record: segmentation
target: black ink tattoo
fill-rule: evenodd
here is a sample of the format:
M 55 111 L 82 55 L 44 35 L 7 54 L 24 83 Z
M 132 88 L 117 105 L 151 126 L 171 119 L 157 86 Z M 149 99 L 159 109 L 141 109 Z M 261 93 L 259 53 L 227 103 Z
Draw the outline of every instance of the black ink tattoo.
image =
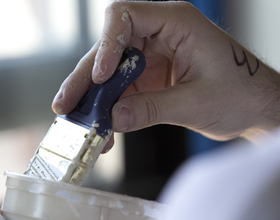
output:
M 232 44 L 231 45 L 231 46 L 235 62 L 237 66 L 244 66 L 242 65 L 247 64 L 247 66 L 250 76 L 253 76 L 257 71 L 259 67 L 259 63 L 258 59 L 256 59 L 257 65 L 254 71 L 252 71 L 251 67 L 248 61 L 248 59 L 244 50 L 242 50 L 243 54 L 243 61 L 240 62 L 237 57 L 235 50 Z

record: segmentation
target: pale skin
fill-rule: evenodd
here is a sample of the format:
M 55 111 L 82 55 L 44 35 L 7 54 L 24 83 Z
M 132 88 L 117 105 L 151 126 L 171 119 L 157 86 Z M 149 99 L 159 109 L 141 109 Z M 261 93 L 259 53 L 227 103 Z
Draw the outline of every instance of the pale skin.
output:
M 200 133 L 215 140 L 227 140 L 241 136 L 253 140 L 260 134 L 268 135 L 269 131 L 278 127 L 280 120 L 278 112 L 280 80 L 278 73 L 260 61 L 252 54 L 235 41 L 226 33 L 220 29 L 201 14 L 197 9 L 187 2 L 133 2 L 117 1 L 106 7 L 105 22 L 101 38 L 81 60 L 75 69 L 63 83 L 51 106 L 56 114 L 65 114 L 70 112 L 93 83 L 103 83 L 111 77 L 118 64 L 123 50 L 128 46 L 138 47 L 145 54 L 147 65 L 144 72 L 126 91 L 121 98 L 114 106 L 112 110 L 113 129 L 117 132 L 127 132 L 137 130 L 157 124 L 172 124 L 182 126 Z M 105 152 L 113 146 L 113 138 L 104 148 Z

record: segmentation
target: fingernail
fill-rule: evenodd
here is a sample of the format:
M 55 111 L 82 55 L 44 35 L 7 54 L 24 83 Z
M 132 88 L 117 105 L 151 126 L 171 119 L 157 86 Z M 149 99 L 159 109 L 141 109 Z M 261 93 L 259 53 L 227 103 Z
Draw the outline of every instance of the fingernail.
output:
M 58 114 L 62 114 L 63 112 L 62 108 L 58 106 L 61 106 L 60 102 L 61 103 L 62 103 L 63 93 L 63 91 L 59 90 L 60 91 L 56 94 L 54 99 L 52 105 L 53 110 Z
M 92 78 L 95 79 L 98 74 L 99 70 L 99 66 L 97 62 L 95 60 L 94 66 L 92 70 Z
M 116 131 L 120 131 L 119 132 L 127 130 L 132 124 L 133 120 L 133 118 L 131 110 L 126 106 L 121 106 L 121 107 L 117 116 L 116 115 L 115 126 Z
M 59 107 L 55 109 L 55 112 L 59 115 L 63 115 L 64 113 L 63 109 Z
M 56 102 L 63 98 L 63 93 L 60 89 L 55 96 L 54 101 L 55 102 Z

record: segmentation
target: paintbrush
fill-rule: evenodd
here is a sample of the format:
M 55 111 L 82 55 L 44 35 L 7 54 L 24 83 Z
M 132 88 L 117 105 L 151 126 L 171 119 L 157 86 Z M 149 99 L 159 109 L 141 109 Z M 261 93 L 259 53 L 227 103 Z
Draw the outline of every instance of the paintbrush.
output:
M 34 155 L 30 161 L 24 174 L 30 176 L 54 181 L 71 183 L 75 185 L 82 185 L 110 137 L 112 133 L 112 129 L 111 110 L 113 106 L 118 100 L 124 91 L 140 76 L 144 69 L 146 64 L 145 58 L 141 51 L 135 48 L 129 47 L 124 51 L 119 65 L 112 77 L 102 85 L 95 84 L 83 97 L 73 111 L 65 115 L 57 115 L 49 130 L 37 149 Z

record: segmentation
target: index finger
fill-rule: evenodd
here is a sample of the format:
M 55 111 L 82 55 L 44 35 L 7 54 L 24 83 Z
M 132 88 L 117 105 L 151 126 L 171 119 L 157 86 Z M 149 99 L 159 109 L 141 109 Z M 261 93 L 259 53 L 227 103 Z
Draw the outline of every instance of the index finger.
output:
M 182 4 L 186 5 L 185 2 L 178 3 L 170 2 L 159 2 L 155 3 L 149 2 L 133 2 L 117 1 L 110 4 L 106 9 L 105 18 L 105 22 L 101 38 L 101 43 L 96 55 L 92 74 L 92 78 L 95 83 L 103 83 L 111 77 L 118 64 L 124 49 L 128 46 L 135 46 L 142 50 L 144 49 L 147 38 L 150 38 L 159 33 L 166 28 L 167 20 L 176 15 L 175 10 L 180 10 Z M 136 36 L 138 40 L 134 40 Z

